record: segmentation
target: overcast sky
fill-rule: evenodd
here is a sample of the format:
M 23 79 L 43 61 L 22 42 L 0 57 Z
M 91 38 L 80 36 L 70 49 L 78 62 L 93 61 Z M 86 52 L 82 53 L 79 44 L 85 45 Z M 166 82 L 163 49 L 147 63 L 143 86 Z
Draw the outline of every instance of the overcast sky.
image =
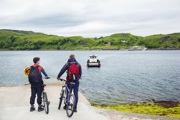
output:
M 180 0 L 0 0 L 0 29 L 9 29 L 28 30 L 38 32 L 42 32 L 48 34 L 52 34 L 65 36 L 69 36 L 80 35 L 86 37 L 97 37 L 110 35 L 114 33 L 122 33 L 126 32 L 131 33 L 135 35 L 140 35 L 145 36 L 153 34 L 180 32 Z

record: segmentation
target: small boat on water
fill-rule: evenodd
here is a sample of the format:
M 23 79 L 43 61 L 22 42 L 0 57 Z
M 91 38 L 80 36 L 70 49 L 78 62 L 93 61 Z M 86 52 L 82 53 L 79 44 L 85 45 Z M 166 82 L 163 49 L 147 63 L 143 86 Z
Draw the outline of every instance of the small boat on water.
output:
M 147 49 L 147 48 L 140 46 L 135 46 L 131 47 L 127 50 L 130 51 L 143 51 Z
M 100 67 L 101 66 L 99 58 L 98 60 L 96 55 L 91 55 L 89 59 L 87 61 L 87 67 Z

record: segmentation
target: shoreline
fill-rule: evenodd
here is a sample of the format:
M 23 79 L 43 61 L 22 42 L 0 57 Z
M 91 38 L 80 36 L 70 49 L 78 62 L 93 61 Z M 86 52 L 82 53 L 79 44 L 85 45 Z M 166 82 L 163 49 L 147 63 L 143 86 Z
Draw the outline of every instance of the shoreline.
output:
M 100 114 L 107 116 L 109 119 L 110 120 L 180 120 L 180 118 L 168 117 L 164 116 L 150 115 L 144 114 L 132 113 L 122 112 L 114 110 L 108 109 L 98 108 L 94 108 L 94 110 Z
M 99 108 L 101 108 L 109 110 L 113 110 L 119 112 L 131 113 L 136 114 L 146 115 L 155 116 L 153 115 L 158 116 L 169 117 L 180 119 L 180 102 L 166 101 L 154 101 L 151 103 L 152 102 L 146 103 L 139 103 L 141 102 L 127 104 L 111 105 L 107 105 L 93 104 L 92 106 Z
M 1 51 L 130 51 L 127 49 L 96 49 L 82 50 L 84 49 L 80 50 L 82 49 L 72 50 L 61 50 L 51 49 L 53 50 L 49 49 L 45 49 L 47 50 L 0 50 Z M 180 50 L 180 48 L 170 49 L 162 49 L 164 48 L 160 49 L 162 48 L 156 48 L 158 49 L 153 49 L 139 50 L 130 50 L 133 51 L 167 51 L 168 50 L 170 51 L 173 50 L 171 51 L 176 50 Z

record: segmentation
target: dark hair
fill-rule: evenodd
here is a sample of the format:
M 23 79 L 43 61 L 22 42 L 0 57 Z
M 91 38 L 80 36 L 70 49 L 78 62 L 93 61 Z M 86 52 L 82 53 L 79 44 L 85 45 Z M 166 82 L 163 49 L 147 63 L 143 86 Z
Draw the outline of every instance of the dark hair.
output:
M 34 57 L 33 60 L 34 63 L 36 63 L 41 59 L 38 57 Z

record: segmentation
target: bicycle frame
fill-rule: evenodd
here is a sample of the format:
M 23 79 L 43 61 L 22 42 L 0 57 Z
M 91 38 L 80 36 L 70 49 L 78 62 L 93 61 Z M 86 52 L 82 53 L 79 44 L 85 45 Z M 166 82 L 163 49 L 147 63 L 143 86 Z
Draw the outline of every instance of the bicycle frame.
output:
M 64 86 L 63 85 L 64 89 L 64 93 L 65 91 L 64 98 L 65 96 L 64 102 L 67 106 L 68 105 L 70 101 L 70 97 L 72 94 L 72 89 L 73 91 L 72 87 L 74 84 L 75 86 L 75 82 L 73 85 L 72 83 L 74 82 L 70 82 L 70 88 L 68 87 L 67 82 L 67 80 Z
M 71 117 L 72 116 L 74 112 L 75 98 L 74 94 L 72 93 L 73 89 L 73 87 L 75 84 L 75 82 L 69 82 L 63 79 L 59 79 L 62 81 L 65 81 L 64 86 L 63 84 L 61 91 L 60 96 L 59 100 L 60 98 L 58 109 L 62 108 L 61 107 L 61 105 L 64 98 L 65 109 L 64 107 L 65 110 L 66 108 L 66 113 L 68 117 Z
M 49 107 L 50 101 L 48 101 L 47 93 L 44 91 L 44 89 L 46 85 L 44 84 L 42 87 L 42 96 L 41 94 L 42 98 L 43 106 L 45 109 L 45 113 L 48 114 L 49 112 Z

